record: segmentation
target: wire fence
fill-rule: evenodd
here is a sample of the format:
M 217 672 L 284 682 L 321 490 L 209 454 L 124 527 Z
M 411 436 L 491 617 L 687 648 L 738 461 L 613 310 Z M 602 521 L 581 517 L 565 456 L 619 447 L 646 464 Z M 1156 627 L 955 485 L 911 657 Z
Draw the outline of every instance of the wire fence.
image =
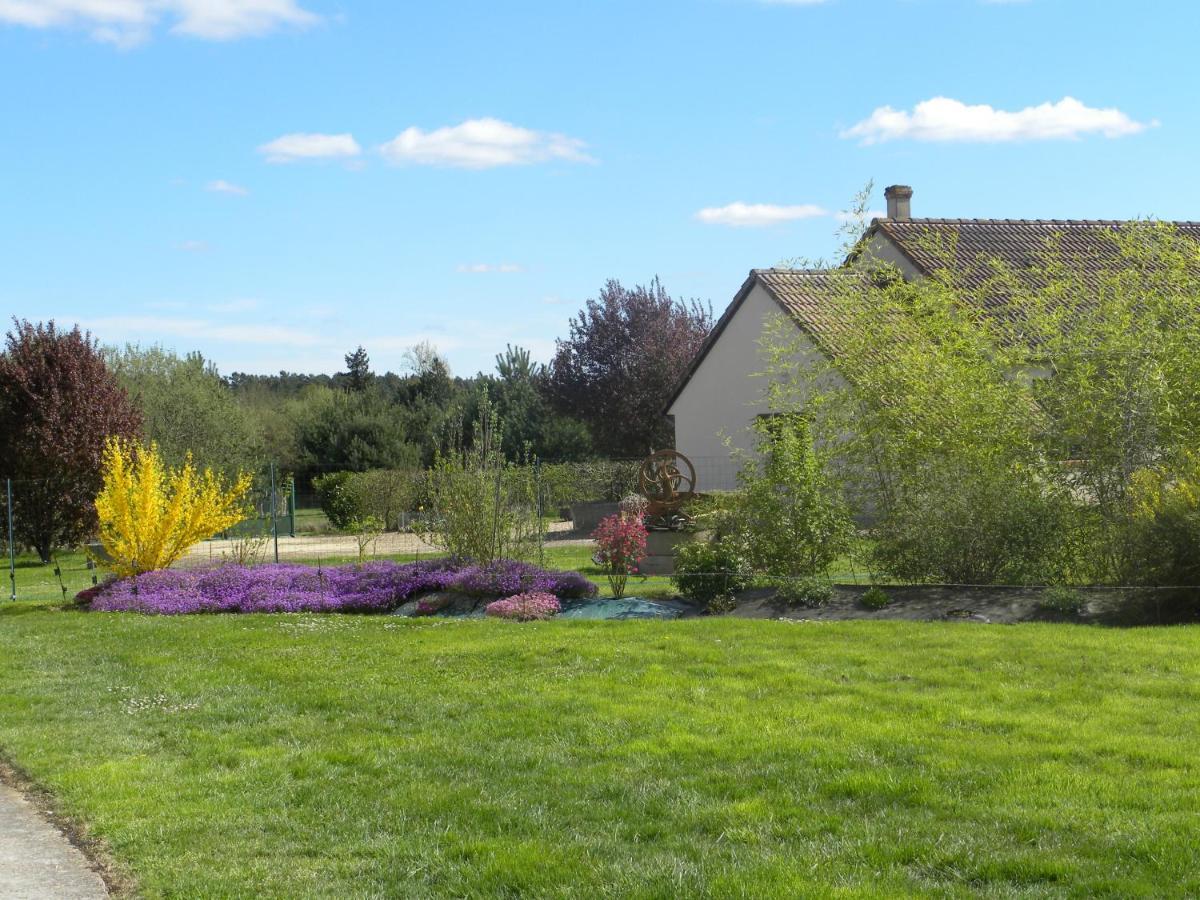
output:
M 301 477 L 270 463 L 255 472 L 249 500 L 250 516 L 238 525 L 195 545 L 175 564 L 180 567 L 205 567 L 233 563 L 245 566 L 278 561 L 323 565 L 378 559 L 411 562 L 447 555 L 430 519 L 427 472 L 417 469 L 353 474 L 364 482 L 378 526 L 367 529 L 337 519 L 324 479 L 343 471 L 334 466 L 309 466 Z M 539 525 L 535 561 L 556 569 L 593 568 L 594 543 L 589 536 L 603 517 L 617 512 L 621 497 L 638 490 L 639 458 L 573 463 L 540 462 L 525 468 Z M 46 560 L 32 550 L 20 515 L 31 499 L 47 496 L 45 482 L 4 478 L 0 483 L 1 525 L 8 600 L 67 600 L 106 577 L 102 549 L 95 543 L 49 550 Z M 699 493 L 721 490 L 737 483 L 738 461 L 728 455 L 719 457 L 692 457 L 688 478 Z M 834 582 L 863 586 L 897 583 L 871 567 L 866 553 L 854 552 L 836 561 L 829 574 Z M 1108 585 L 1074 585 L 1097 592 L 1198 590 L 1200 586 Z M 924 587 L 952 589 L 1009 588 L 1039 590 L 1053 585 L 1017 584 L 924 583 Z M 788 573 L 756 573 L 756 583 L 778 585 L 808 580 Z M 744 573 L 715 571 L 700 576 L 722 585 L 744 578 Z M 648 565 L 644 569 L 661 578 L 661 570 Z
M 322 489 L 322 479 L 344 471 L 336 465 L 309 465 L 298 475 L 270 462 L 254 473 L 248 504 L 250 514 L 243 522 L 192 547 L 175 566 L 200 567 L 231 563 L 252 565 L 269 562 L 332 564 L 368 559 L 411 561 L 446 555 L 445 549 L 432 536 L 425 470 L 389 470 L 355 474 L 372 494 L 370 510 L 380 522 L 378 530 L 357 530 L 353 523 L 331 518 L 330 499 Z M 589 565 L 592 552 L 590 535 L 602 517 L 616 512 L 620 498 L 637 490 L 640 458 L 573 462 L 540 462 L 524 467 L 541 530 L 537 540 L 537 561 L 563 568 Z M 4 479 L 0 481 L 0 535 L 7 572 L 6 599 L 69 600 L 80 591 L 99 583 L 106 575 L 103 548 L 88 539 L 72 547 L 54 546 L 44 560 L 34 549 L 29 520 L 54 501 L 54 490 L 44 479 Z M 693 459 L 694 474 L 689 472 L 690 485 L 701 491 L 720 474 L 722 485 L 736 480 L 736 464 L 729 456 Z

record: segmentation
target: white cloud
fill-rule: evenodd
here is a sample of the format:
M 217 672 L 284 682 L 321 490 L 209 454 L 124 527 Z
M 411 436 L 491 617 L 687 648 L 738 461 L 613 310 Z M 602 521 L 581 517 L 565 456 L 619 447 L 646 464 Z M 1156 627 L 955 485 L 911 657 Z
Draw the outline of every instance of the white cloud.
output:
M 524 271 L 524 267 L 518 264 L 510 263 L 489 264 L 485 263 L 476 263 L 474 264 L 461 264 L 457 266 L 457 271 L 461 273 L 474 273 L 478 274 L 487 273 L 518 273 Z
M 763 227 L 790 221 L 823 216 L 828 214 L 823 208 L 810 204 L 795 205 L 751 204 L 738 201 L 722 207 L 710 207 L 699 210 L 695 215 L 695 219 L 706 224 L 724 225 L 734 227 Z
M 167 22 L 170 32 L 210 40 L 229 40 L 268 33 L 282 26 L 305 27 L 321 21 L 318 16 L 300 7 L 295 0 L 0 0 L 0 22 L 40 29 L 66 27 L 86 29 L 94 39 L 126 46 L 144 41 L 162 24 Z
M 259 147 L 258 152 L 266 157 L 269 163 L 287 163 L 302 160 L 337 159 L 347 159 L 359 156 L 362 150 L 351 134 L 292 133 L 282 136 Z
M 201 253 L 206 252 L 211 249 L 211 245 L 204 241 L 200 240 L 184 240 L 175 245 L 176 249 L 184 252 L 195 253 Z
M 217 179 L 209 182 L 204 186 L 206 191 L 236 196 L 246 196 L 250 192 L 246 188 L 221 179 Z
M 409 127 L 381 147 L 380 151 L 387 160 L 398 165 L 409 164 L 481 169 L 512 165 L 523 165 L 558 160 L 574 162 L 593 162 L 585 152 L 586 145 L 580 140 L 561 134 L 530 130 L 493 118 L 480 118 L 427 132 L 415 127 Z
M 1089 134 L 1101 134 L 1109 139 L 1138 133 L 1158 122 L 1140 123 L 1116 108 L 1092 108 L 1069 96 L 1055 103 L 1048 102 L 1013 112 L 996 109 L 986 104 L 970 105 L 944 96 L 918 102 L 911 112 L 886 106 L 877 108 L 868 118 L 841 132 L 842 138 L 859 138 L 864 145 L 894 140 L 996 142 L 1073 139 Z

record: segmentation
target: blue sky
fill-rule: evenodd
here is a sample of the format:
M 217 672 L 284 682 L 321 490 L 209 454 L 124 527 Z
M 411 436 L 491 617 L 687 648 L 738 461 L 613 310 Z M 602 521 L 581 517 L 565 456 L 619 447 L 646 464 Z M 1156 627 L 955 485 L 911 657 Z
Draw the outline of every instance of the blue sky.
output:
M 1193 47 L 1200 11 L 1194 0 L 1140 4 L 1091 0 L 824 0 L 684 0 L 421 3 L 337 0 L 0 0 L 0 309 L 13 316 L 82 323 L 105 343 L 136 341 L 205 352 L 224 371 L 337 371 L 346 352 L 361 342 L 378 370 L 400 368 L 406 347 L 430 339 L 461 375 L 488 368 L 506 342 L 523 344 L 547 360 L 570 315 L 611 276 L 633 284 L 659 275 L 673 294 L 706 299 L 721 311 L 751 268 L 835 251 L 836 214 L 870 178 L 877 184 L 911 183 L 915 216 L 1200 219 L 1200 189 L 1193 175 L 1200 134 Z

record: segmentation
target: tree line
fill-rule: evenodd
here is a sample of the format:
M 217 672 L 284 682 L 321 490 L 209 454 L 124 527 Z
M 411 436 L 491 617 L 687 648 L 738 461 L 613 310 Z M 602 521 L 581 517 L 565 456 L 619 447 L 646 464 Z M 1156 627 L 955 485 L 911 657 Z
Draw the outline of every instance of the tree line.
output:
M 671 296 L 656 278 L 647 285 L 629 287 L 609 280 L 572 320 L 549 365 L 537 364 L 526 349 L 509 345 L 496 356 L 495 370 L 466 377 L 456 376 L 433 345 L 419 344 L 406 353 L 404 373 L 372 371 L 368 347 L 358 346 L 345 355 L 346 371 L 332 374 L 224 375 L 199 353 L 178 354 L 158 346 L 103 347 L 79 329 L 15 320 L 0 358 L 0 476 L 18 482 L 13 507 L 20 540 L 48 560 L 55 547 L 75 545 L 93 533 L 103 451 L 109 436 L 155 443 L 167 464 L 180 465 L 188 458 L 221 472 L 260 471 L 270 461 L 305 487 L 321 472 L 428 467 L 443 453 L 469 444 L 480 416 L 493 409 L 504 426 L 499 443 L 507 457 L 567 461 L 639 456 L 672 443 L 673 436 L 662 407 L 712 327 L 711 306 Z

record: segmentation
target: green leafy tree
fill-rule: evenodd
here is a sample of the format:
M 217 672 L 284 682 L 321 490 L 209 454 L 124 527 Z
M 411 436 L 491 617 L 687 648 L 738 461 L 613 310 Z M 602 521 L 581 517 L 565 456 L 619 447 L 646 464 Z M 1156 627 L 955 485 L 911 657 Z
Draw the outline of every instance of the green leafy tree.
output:
M 331 471 L 365 471 L 378 468 L 399 469 L 416 467 L 420 460 L 420 447 L 410 441 L 405 423 L 390 404 L 375 390 L 357 393 L 313 386 L 290 405 L 295 427 L 296 454 L 295 467 L 298 481 L 306 485 L 315 474 Z
M 196 464 L 230 475 L 242 470 L 256 470 L 262 466 L 264 451 L 264 438 L 258 419 L 248 407 L 240 402 L 212 364 L 195 352 L 182 357 L 161 348 L 127 345 L 123 350 L 106 350 L 107 363 L 142 413 L 145 437 L 155 443 L 165 463 L 172 467 L 182 466 L 190 452 Z

